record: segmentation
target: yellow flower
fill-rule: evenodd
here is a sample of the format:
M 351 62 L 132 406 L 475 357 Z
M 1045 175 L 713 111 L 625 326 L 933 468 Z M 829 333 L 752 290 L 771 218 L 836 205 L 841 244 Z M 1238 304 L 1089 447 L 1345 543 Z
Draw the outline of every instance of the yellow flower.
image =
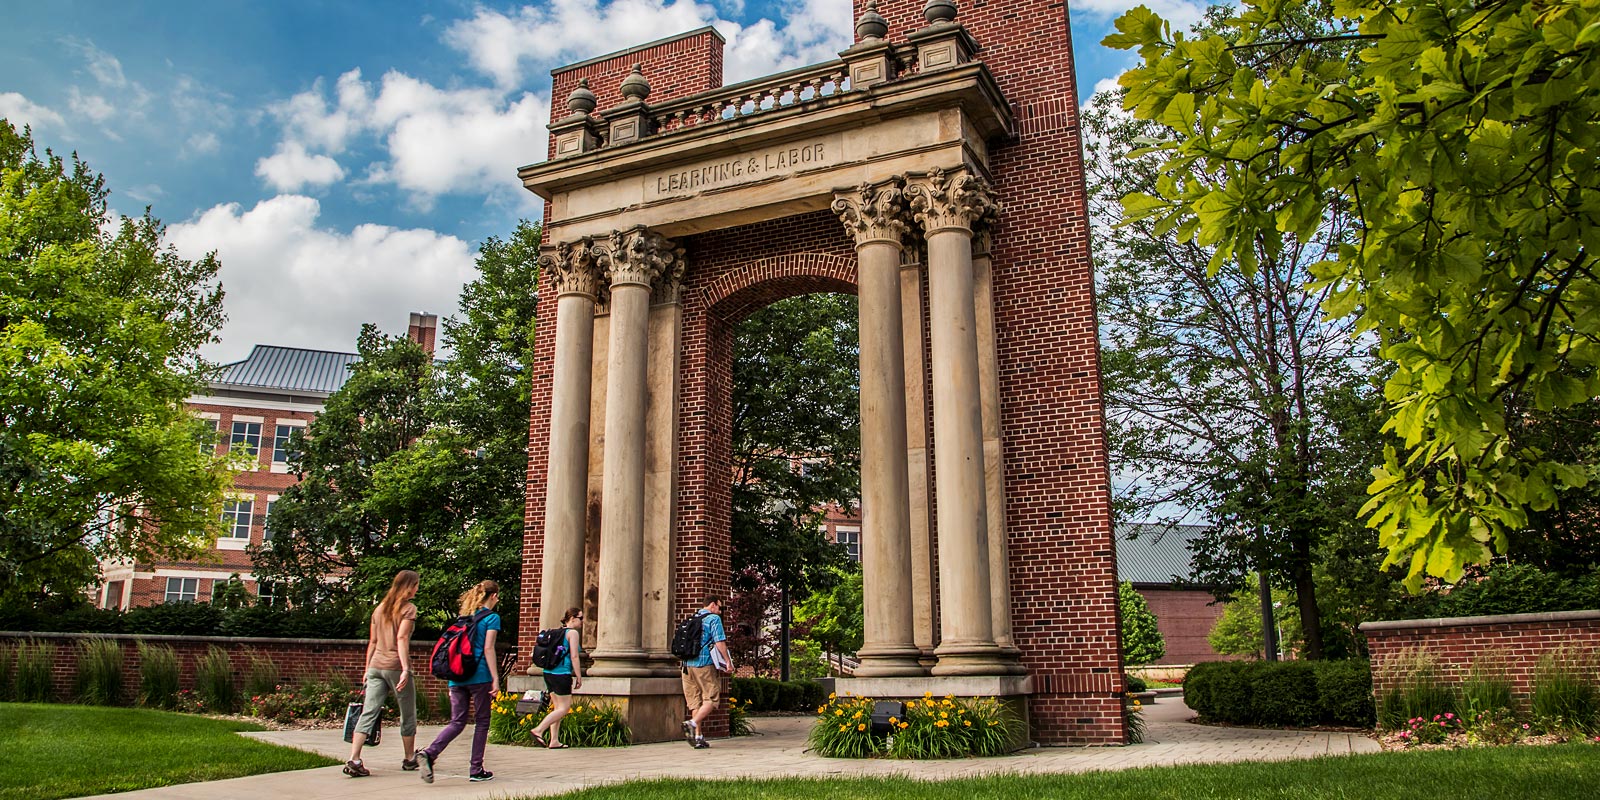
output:
M 835 716 L 842 716 L 843 714 L 843 709 L 836 709 L 834 713 L 835 713 Z
M 737 698 L 733 697 L 729 698 L 730 703 L 736 703 L 738 702 Z
M 861 711 L 857 711 L 852 717 L 852 719 L 859 719 L 863 716 Z
M 901 722 L 900 725 L 900 730 L 904 730 L 907 728 L 911 727 L 911 723 L 907 722 Z
M 948 717 L 948 712 L 941 711 L 938 716 L 942 719 L 947 719 Z
M 584 710 L 584 706 L 580 705 L 579 705 L 574 708 L 575 713 L 576 712 L 581 712 Z
M 863 731 L 867 728 L 865 722 L 857 725 L 857 731 Z
M 837 694 L 835 693 L 830 693 L 829 695 L 829 699 L 832 700 L 837 698 Z
M 825 710 L 826 706 L 819 706 L 817 709 L 817 713 L 822 714 Z
M 898 724 L 899 721 L 897 717 L 891 716 L 888 720 L 889 724 L 893 725 Z
M 927 691 L 924 695 L 925 698 L 931 699 L 932 695 L 931 691 Z
M 971 721 L 969 720 L 963 720 L 963 723 L 965 727 L 971 727 Z
M 992 727 L 998 725 L 998 721 L 990 721 L 989 723 L 988 721 L 988 726 Z
M 908 709 L 912 709 L 916 708 L 916 701 L 909 701 L 906 705 Z
M 838 727 L 841 732 L 849 730 L 848 729 L 848 725 L 846 724 L 842 724 Z

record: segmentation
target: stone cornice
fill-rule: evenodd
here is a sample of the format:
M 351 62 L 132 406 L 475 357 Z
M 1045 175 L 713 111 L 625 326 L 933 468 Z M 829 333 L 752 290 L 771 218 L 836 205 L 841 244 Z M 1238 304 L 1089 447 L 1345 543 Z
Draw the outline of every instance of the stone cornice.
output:
M 971 231 L 987 227 L 997 219 L 1000 207 L 987 181 L 966 169 L 950 171 L 936 168 L 924 176 L 910 178 L 906 190 L 914 216 L 928 235 L 942 230 L 955 229 Z
M 903 189 L 903 181 L 899 178 L 879 184 L 863 184 L 853 190 L 837 193 L 830 207 L 859 246 L 875 241 L 885 241 L 900 246 L 909 227 L 909 217 Z

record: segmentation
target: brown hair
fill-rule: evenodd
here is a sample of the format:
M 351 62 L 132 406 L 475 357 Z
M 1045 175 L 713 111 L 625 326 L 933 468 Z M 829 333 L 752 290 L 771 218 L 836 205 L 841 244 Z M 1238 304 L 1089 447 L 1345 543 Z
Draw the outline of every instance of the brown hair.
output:
M 377 616 L 387 621 L 390 626 L 398 627 L 403 607 L 402 595 L 409 590 L 413 590 L 420 585 L 420 576 L 418 572 L 411 570 L 401 570 L 394 577 L 390 587 L 377 608 Z
M 486 579 L 470 588 L 459 597 L 459 615 L 466 616 L 473 614 L 484 602 L 490 596 L 499 595 L 499 586 L 497 582 L 491 579 Z
M 582 610 L 576 607 L 570 607 L 564 613 L 561 622 L 564 625 L 571 620 L 582 615 Z

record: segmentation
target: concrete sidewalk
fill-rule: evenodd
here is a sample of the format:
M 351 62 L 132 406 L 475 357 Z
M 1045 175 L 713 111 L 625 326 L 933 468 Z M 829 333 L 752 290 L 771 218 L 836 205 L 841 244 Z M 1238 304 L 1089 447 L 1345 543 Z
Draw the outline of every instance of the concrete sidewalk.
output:
M 356 780 L 343 775 L 338 766 L 106 795 L 117 800 L 258 800 L 342 798 L 457 800 L 548 795 L 627 780 L 659 778 L 735 778 L 907 776 L 935 780 L 997 774 L 1051 774 L 1179 764 L 1301 759 L 1327 755 L 1379 752 L 1377 741 L 1359 734 L 1209 727 L 1186 723 L 1193 714 L 1178 697 L 1164 697 L 1146 708 L 1146 744 L 1108 748 L 1041 748 L 1004 758 L 908 762 L 904 761 L 825 759 L 803 751 L 812 718 L 756 718 L 757 736 L 714 741 L 710 751 L 695 751 L 682 742 L 640 745 L 622 749 L 575 749 L 553 752 L 527 747 L 489 745 L 485 766 L 497 775 L 492 782 L 473 784 L 466 781 L 470 729 L 454 742 L 439 761 L 435 784 L 426 785 L 413 773 L 399 771 L 400 743 L 397 735 L 363 754 L 372 776 Z M 338 730 L 244 733 L 260 740 L 320 753 L 343 760 L 349 752 Z M 424 744 L 431 741 L 437 727 L 424 727 L 417 738 Z

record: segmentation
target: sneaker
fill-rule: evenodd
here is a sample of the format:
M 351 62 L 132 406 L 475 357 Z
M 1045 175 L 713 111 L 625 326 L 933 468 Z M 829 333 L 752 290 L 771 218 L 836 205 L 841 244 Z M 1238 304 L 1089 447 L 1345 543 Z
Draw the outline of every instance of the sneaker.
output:
M 682 724 L 682 728 L 686 741 L 692 745 L 696 737 L 696 726 L 692 719 L 685 719 Z
M 711 746 L 704 737 L 696 737 L 693 743 L 693 747 L 696 749 L 709 749 Z
M 356 778 L 369 776 L 370 772 L 361 761 L 347 761 L 342 770 L 343 773 L 351 777 Z
M 494 775 L 491 771 L 484 770 L 470 775 L 469 780 L 471 782 L 484 782 L 493 780 Z
M 434 779 L 434 768 L 432 757 L 425 751 L 419 751 L 416 755 L 415 759 L 418 764 L 422 781 L 429 784 L 433 783 Z
M 415 771 L 419 769 L 419 765 L 417 760 L 415 757 L 411 759 L 403 759 L 401 763 L 401 767 L 403 771 Z

